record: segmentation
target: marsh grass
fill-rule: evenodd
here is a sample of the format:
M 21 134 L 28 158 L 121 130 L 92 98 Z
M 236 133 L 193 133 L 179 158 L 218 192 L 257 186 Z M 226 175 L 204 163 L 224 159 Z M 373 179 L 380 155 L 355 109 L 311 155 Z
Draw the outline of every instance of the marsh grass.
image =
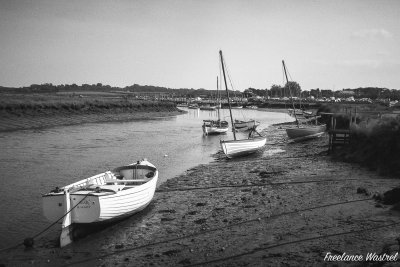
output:
M 50 94 L 49 95 L 41 94 L 34 94 L 30 95 L 2 95 L 0 102 L 0 113 L 22 116 L 28 114 L 32 115 L 41 113 L 46 114 L 69 113 L 99 112 L 116 111 L 144 111 L 171 111 L 176 110 L 175 104 L 170 102 L 150 101 L 124 98 L 122 97 L 101 97 L 95 96 L 85 97 L 73 96 L 75 97 Z
M 387 108 L 379 106 L 369 106 L 368 108 L 358 107 L 358 113 L 351 128 L 351 135 L 350 144 L 341 150 L 336 152 L 337 157 L 349 162 L 356 162 L 378 172 L 383 175 L 391 175 L 396 176 L 400 175 L 400 118 L 395 113 L 390 116 L 380 115 L 388 111 Z M 340 115 L 336 115 L 337 128 L 349 129 L 350 115 L 345 113 L 344 107 L 338 107 L 333 105 L 324 107 L 324 112 L 340 113 Z M 328 124 L 331 121 L 327 118 L 325 118 Z

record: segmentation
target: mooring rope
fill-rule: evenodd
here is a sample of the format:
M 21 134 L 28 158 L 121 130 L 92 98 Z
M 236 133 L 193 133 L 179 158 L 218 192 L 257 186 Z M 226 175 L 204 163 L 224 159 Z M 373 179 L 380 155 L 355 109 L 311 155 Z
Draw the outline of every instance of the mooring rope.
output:
M 249 185 L 233 185 L 201 187 L 173 188 L 175 189 L 158 189 L 154 192 L 158 193 L 177 192 L 186 191 L 207 190 L 218 189 L 241 188 L 249 188 L 256 187 L 273 186 L 284 185 L 297 184 L 318 183 L 331 182 L 335 182 L 358 181 L 381 180 L 395 180 L 392 178 L 378 178 L 380 179 L 372 178 L 349 178 L 347 179 L 334 179 L 316 180 L 296 181 L 280 182 L 260 183 L 256 183 Z
M 181 240 L 195 237 L 220 230 L 224 230 L 232 227 L 241 225 L 253 222 L 256 222 L 265 219 L 274 219 L 283 216 L 294 214 L 301 212 L 310 211 L 316 209 L 324 208 L 333 206 L 366 201 L 372 200 L 372 198 L 367 198 L 363 199 L 351 200 L 346 201 L 326 204 L 302 209 L 298 209 L 273 215 L 267 215 L 235 223 L 230 224 L 225 226 L 206 230 L 201 232 L 191 234 L 184 236 L 179 237 L 160 241 L 139 246 L 131 248 L 116 251 L 109 253 L 102 254 L 101 257 L 103 258 L 117 254 L 128 252 L 162 244 L 173 242 Z M 67 266 L 71 266 L 76 264 L 80 264 L 86 262 L 97 259 L 97 257 L 92 257 L 80 261 L 72 262 L 65 265 Z
M 90 195 L 90 194 L 91 193 L 87 194 L 73 207 L 67 212 L 59 218 L 54 222 L 52 223 L 44 229 L 38 233 L 31 237 L 32 241 L 43 233 L 49 229 L 57 223 L 66 216 L 76 207 L 85 199 L 86 199 L 86 197 Z M 19 246 L 24 245 L 25 241 L 21 243 L 19 243 L 17 244 L 6 248 L 0 249 L 0 252 L 15 248 L 16 248 Z

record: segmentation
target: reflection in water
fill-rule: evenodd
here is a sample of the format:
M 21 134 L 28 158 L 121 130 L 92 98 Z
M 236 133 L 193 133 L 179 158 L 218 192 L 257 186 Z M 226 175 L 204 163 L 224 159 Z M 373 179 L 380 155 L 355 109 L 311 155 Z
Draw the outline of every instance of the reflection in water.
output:
M 0 212 L 2 216 L 0 223 L 0 239 L 2 243 L 0 248 L 9 246 L 21 241 L 26 237 L 32 236 L 40 231 L 50 224 L 42 215 L 41 194 L 49 191 L 57 186 L 63 186 L 84 178 L 144 158 L 149 159 L 160 171 L 159 183 L 182 173 L 192 167 L 213 160 L 211 156 L 220 150 L 219 141 L 223 139 L 232 139 L 232 133 L 218 136 L 203 136 L 201 125 L 203 119 L 217 119 L 217 112 L 186 109 L 188 113 L 179 116 L 154 120 L 111 123 L 95 123 L 38 130 L 28 130 L 13 132 L 0 133 L 0 171 L 2 175 L 2 185 L 0 189 Z M 234 117 L 239 119 L 248 118 L 253 118 L 261 122 L 260 129 L 265 128 L 270 124 L 292 120 L 287 114 L 263 112 L 252 110 L 233 110 Z M 229 110 L 221 109 L 221 118 L 229 118 Z M 59 232 L 59 227 L 53 227 L 55 232 Z M 244 136 L 248 133 L 238 133 Z

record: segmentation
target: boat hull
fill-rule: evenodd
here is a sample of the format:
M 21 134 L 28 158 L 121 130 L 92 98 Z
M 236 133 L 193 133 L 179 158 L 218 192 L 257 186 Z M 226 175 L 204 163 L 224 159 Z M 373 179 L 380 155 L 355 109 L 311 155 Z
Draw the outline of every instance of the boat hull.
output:
M 137 183 L 138 179 L 134 180 L 138 175 L 143 175 L 149 170 L 143 169 L 131 169 L 121 170 L 126 180 L 110 180 L 111 176 L 111 172 L 107 172 L 96 175 L 64 187 L 56 192 L 50 192 L 42 197 L 43 209 L 43 213 L 46 218 L 51 221 L 58 221 L 66 214 L 66 210 L 71 209 L 70 216 L 71 223 L 94 223 L 118 220 L 131 215 L 143 209 L 150 203 L 153 198 L 158 178 L 158 172 L 153 165 L 147 162 L 147 167 L 154 168 L 153 176 L 147 181 Z
M 252 129 L 260 124 L 260 122 L 254 120 L 244 121 L 240 121 L 236 120 L 234 124 L 235 125 L 235 129 L 240 130 L 248 130 Z
M 144 185 L 121 191 L 115 194 L 108 195 L 90 196 L 82 201 L 86 194 L 71 194 L 71 206 L 73 207 L 77 205 L 72 212 L 72 223 L 93 223 L 117 220 L 131 215 L 145 208 L 151 201 L 154 195 L 157 179 L 154 179 Z
M 216 110 L 217 108 L 217 106 L 200 106 L 200 110 Z
M 258 151 L 265 146 L 266 142 L 266 137 L 263 137 L 259 136 L 261 137 L 255 137 L 250 139 L 234 140 L 227 141 L 221 140 L 220 143 L 222 149 L 225 155 L 229 158 L 231 158 L 240 156 L 254 153 Z
M 228 132 L 229 128 L 230 127 L 203 127 L 203 133 L 206 135 L 220 134 L 224 134 Z
M 202 126 L 203 132 L 205 135 L 218 134 L 224 134 L 228 132 L 229 128 L 228 122 L 224 121 L 220 121 L 204 120 L 204 122 Z
M 326 129 L 326 125 L 317 125 L 315 126 L 309 125 L 298 128 L 297 127 L 285 129 L 290 140 L 293 141 L 301 141 L 305 140 L 319 137 L 324 133 Z

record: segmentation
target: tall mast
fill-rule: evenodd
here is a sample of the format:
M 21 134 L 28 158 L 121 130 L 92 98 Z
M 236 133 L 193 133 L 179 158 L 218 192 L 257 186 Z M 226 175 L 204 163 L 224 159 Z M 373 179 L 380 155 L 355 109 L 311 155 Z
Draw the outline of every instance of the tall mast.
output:
M 220 117 L 220 96 L 218 82 L 218 75 L 217 78 L 217 108 L 218 118 L 220 126 L 221 126 Z
M 229 95 L 229 91 L 228 90 L 226 78 L 225 71 L 223 57 L 221 49 L 219 52 L 220 56 L 221 63 L 222 65 L 222 69 L 224 78 L 224 82 L 227 94 L 229 110 L 230 111 L 230 115 L 232 127 L 233 134 L 234 136 L 234 140 L 236 140 L 236 136 L 234 123 L 232 115 L 230 99 Z
M 283 68 L 284 68 L 284 72 L 288 86 L 291 101 L 293 108 L 293 110 L 296 121 L 297 126 L 299 127 L 299 123 L 297 117 L 294 103 L 293 98 L 291 92 L 290 85 L 288 80 L 287 71 L 286 73 L 286 68 L 284 60 L 282 60 Z

